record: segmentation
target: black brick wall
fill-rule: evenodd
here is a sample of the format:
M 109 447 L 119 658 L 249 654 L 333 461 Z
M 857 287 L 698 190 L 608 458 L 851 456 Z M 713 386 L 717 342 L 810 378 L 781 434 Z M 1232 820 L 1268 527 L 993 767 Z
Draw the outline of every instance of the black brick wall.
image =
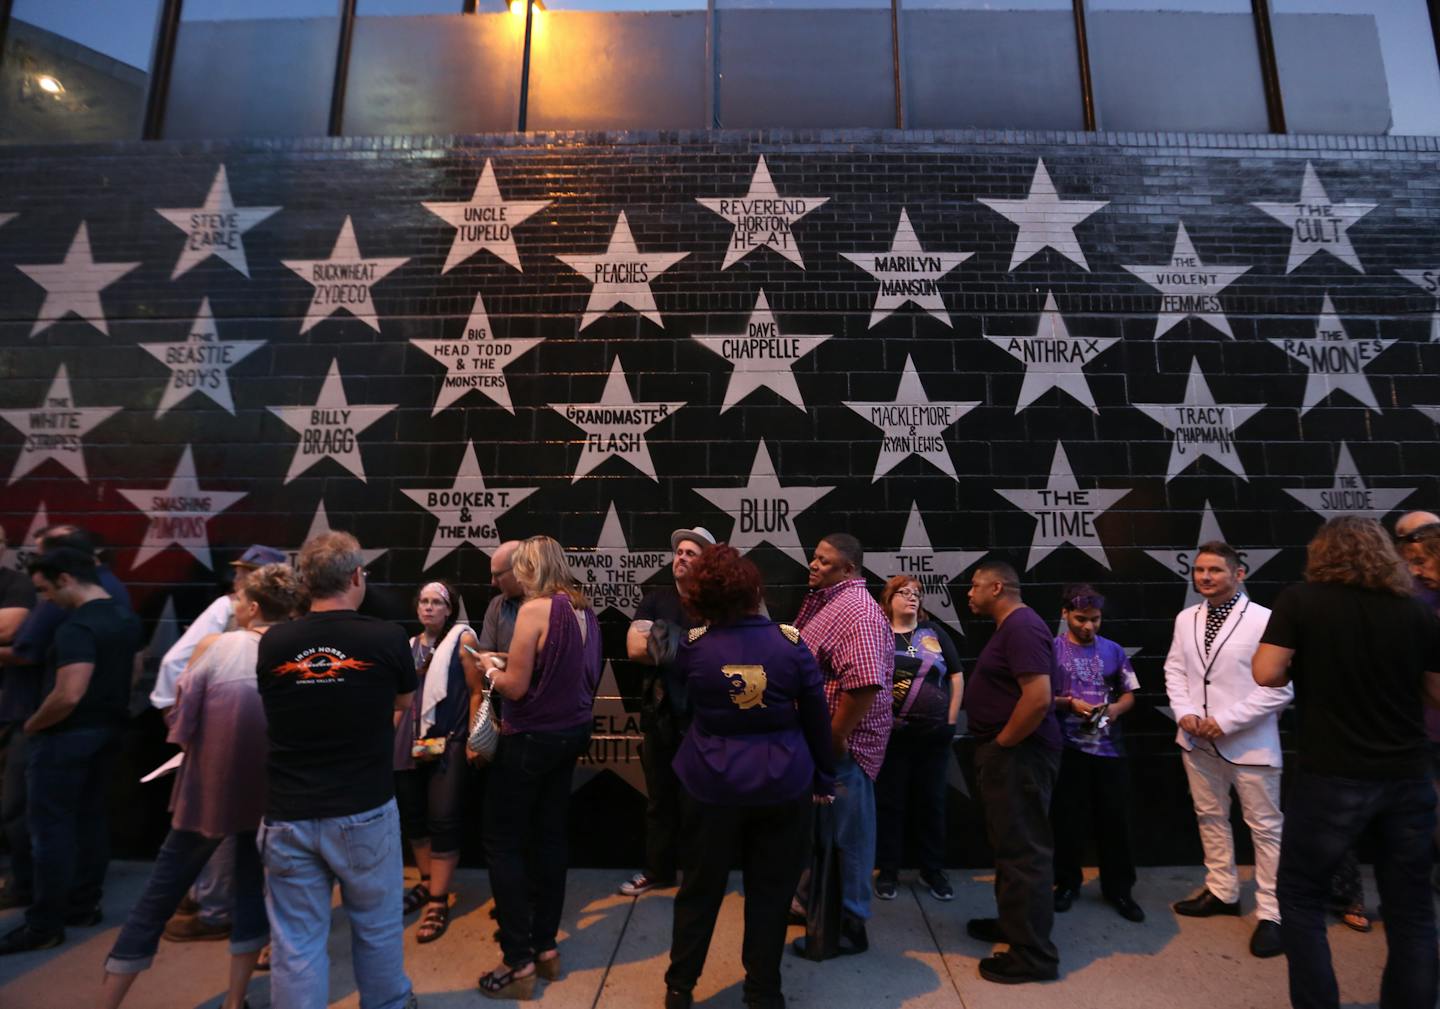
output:
M 1051 616 L 1061 581 L 1091 579 L 1112 599 L 1104 633 L 1138 651 L 1142 701 L 1129 721 L 1142 861 L 1196 860 L 1198 844 L 1164 699 L 1161 665 L 1186 585 L 1144 552 L 1193 548 L 1207 500 L 1226 535 L 1242 548 L 1279 548 L 1251 584 L 1260 603 L 1297 576 L 1318 517 L 1284 490 L 1331 486 L 1342 441 L 1370 488 L 1416 487 L 1405 507 L 1437 504 L 1437 426 L 1413 405 L 1440 403 L 1430 295 L 1395 272 L 1435 267 L 1440 253 L 1440 156 L 1432 139 L 888 132 L 810 133 L 553 135 L 10 149 L 0 161 L 0 213 L 19 214 L 0 229 L 0 411 L 37 407 L 63 362 L 78 405 L 124 408 L 82 437 L 88 482 L 49 461 L 4 487 L 0 519 L 16 541 L 43 501 L 51 520 L 75 519 L 101 532 L 149 624 L 171 598 L 183 624 L 214 596 L 216 578 L 177 547 L 135 564 L 149 521 L 121 491 L 165 486 L 188 444 L 202 488 L 246 494 L 207 525 L 217 572 L 252 540 L 297 547 L 322 501 L 332 523 L 378 549 L 373 608 L 403 617 L 413 588 L 430 575 L 456 579 L 476 620 L 489 596 L 487 555 L 467 544 L 425 569 L 436 521 L 401 490 L 449 487 L 469 440 L 490 488 L 539 488 L 498 521 L 504 538 L 545 532 L 576 548 L 593 547 L 612 500 L 631 549 L 665 550 L 672 527 L 700 522 L 725 537 L 732 520 L 695 489 L 743 486 L 762 436 L 783 483 L 836 488 L 796 521 L 805 549 L 828 530 L 854 531 L 872 552 L 897 551 L 914 501 L 936 550 L 991 551 L 1024 566 L 1036 522 L 995 490 L 1044 487 L 1059 439 L 1081 486 L 1131 490 L 1095 523 L 1111 568 L 1066 545 L 1025 573 L 1026 599 Z M 636 399 L 685 403 L 647 435 L 658 481 L 614 459 L 573 481 L 582 435 L 547 405 L 596 401 L 617 355 Z M 834 334 L 794 367 L 805 411 L 765 388 L 721 413 L 730 366 L 689 337 L 742 331 L 762 288 L 784 334 Z M 908 356 L 932 399 L 981 403 L 944 432 L 956 479 L 912 455 L 872 480 L 882 434 L 843 403 L 892 399 Z M 1219 403 L 1265 405 L 1238 430 L 1237 451 L 1248 480 L 1205 458 L 1166 482 L 1171 435 L 1131 404 L 1179 402 L 1194 357 Z M 474 391 L 432 417 L 444 368 L 408 341 L 459 336 L 478 292 L 497 337 L 545 340 L 507 367 L 513 415 Z M 1032 335 L 1049 291 L 1072 335 L 1120 340 L 1085 368 L 1097 411 L 1056 390 L 1016 413 L 1024 367 L 982 335 Z M 399 404 L 358 437 L 366 482 L 327 460 L 284 482 L 299 437 L 267 407 L 313 403 L 333 358 L 351 404 Z M 194 394 L 155 419 L 168 370 L 138 344 L 181 340 L 207 297 L 223 339 L 267 341 L 230 372 L 236 414 Z M 651 284 L 664 328 L 624 305 L 579 330 L 592 285 L 555 256 L 603 252 L 622 210 L 642 251 L 690 253 Z M 869 329 L 878 282 L 840 255 L 889 249 L 903 207 L 926 251 L 974 253 L 938 282 L 952 327 L 909 304 Z M 365 257 L 409 257 L 374 289 L 380 333 L 341 311 L 300 334 L 312 289 L 281 261 L 325 259 L 348 215 Z M 1327 293 L 1351 338 L 1395 340 L 1365 371 L 1379 411 L 1337 391 L 1301 416 L 1306 371 L 1268 340 L 1312 336 Z M 781 196 L 830 197 L 793 226 L 805 269 L 763 247 L 721 270 L 731 226 L 696 199 L 745 195 L 761 154 Z M 1153 339 L 1161 295 L 1123 267 L 1167 262 L 1182 220 L 1203 264 L 1251 267 L 1219 296 L 1235 339 L 1194 318 Z M 454 232 L 420 202 L 468 199 L 488 158 L 505 199 L 552 201 L 514 231 L 523 272 L 482 251 L 442 275 Z M 236 204 L 284 208 L 243 235 L 249 278 L 214 257 L 170 281 L 185 236 L 154 208 L 200 205 L 222 163 Z M 83 220 L 98 261 L 140 263 L 101 294 L 109 336 L 73 314 L 28 337 L 47 294 L 14 265 L 59 263 Z M 1041 156 L 1062 199 L 1109 201 L 1075 229 L 1089 271 L 1050 249 L 1009 270 L 1017 227 L 979 199 L 1024 199 Z M 1323 251 L 1287 274 L 1290 232 L 1251 203 L 1295 201 L 1309 161 L 1332 201 L 1377 204 L 1347 232 L 1364 273 Z M 577 790 L 577 862 L 628 865 L 637 861 L 641 798 L 616 776 L 600 773 Z M 752 554 L 767 576 L 771 614 L 792 616 L 803 589 L 803 567 L 768 545 Z M 127 784 L 121 843 L 143 851 L 163 823 L 163 785 L 135 796 Z M 977 808 L 953 792 L 951 848 L 957 863 L 985 859 Z M 0 473 L 15 471 L 25 435 L 0 422 Z M 153 754 L 155 726 L 143 721 L 132 742 L 134 770 Z M 965 615 L 964 654 L 973 658 L 988 629 Z M 612 609 L 603 617 L 614 653 L 627 618 Z M 615 663 L 621 694 L 638 688 L 638 670 Z M 601 726 L 624 735 L 620 715 Z

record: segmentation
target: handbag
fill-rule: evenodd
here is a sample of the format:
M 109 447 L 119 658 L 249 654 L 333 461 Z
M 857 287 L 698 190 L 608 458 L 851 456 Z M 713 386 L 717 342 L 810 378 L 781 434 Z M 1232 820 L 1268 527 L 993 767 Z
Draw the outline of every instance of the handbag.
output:
M 492 702 L 492 688 L 486 690 L 475 716 L 467 742 L 468 747 L 486 763 L 493 761 L 497 751 L 499 739 L 499 729 Z

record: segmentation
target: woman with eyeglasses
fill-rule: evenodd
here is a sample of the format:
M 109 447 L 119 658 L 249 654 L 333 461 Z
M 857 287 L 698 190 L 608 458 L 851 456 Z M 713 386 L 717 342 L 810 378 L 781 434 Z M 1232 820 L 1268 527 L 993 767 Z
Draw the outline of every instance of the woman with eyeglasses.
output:
M 935 899 L 949 902 L 955 894 L 943 869 L 946 835 L 946 781 L 954 729 L 963 694 L 962 670 L 958 653 L 947 631 L 929 619 L 923 608 L 923 584 L 914 576 L 898 575 L 886 582 L 879 602 L 891 623 L 895 648 L 892 706 L 894 720 L 881 770 L 875 781 L 877 828 L 875 895 L 884 901 L 896 898 L 907 811 L 913 816 L 921 882 Z
M 512 570 L 524 593 L 505 667 L 491 673 L 492 688 L 502 698 L 500 743 L 487 783 L 484 810 L 484 840 L 504 962 L 479 979 L 480 992 L 489 998 L 524 999 L 533 995 L 537 976 L 553 981 L 561 975 L 556 939 L 566 890 L 568 811 L 574 766 L 589 747 L 594 699 L 602 669 L 600 630 L 592 605 L 572 574 L 560 544 L 546 535 L 525 539 L 513 553 Z
M 419 872 L 419 882 L 406 892 L 403 906 L 406 914 L 423 909 L 416 933 L 417 942 L 428 943 L 439 939 L 449 927 L 450 888 L 460 851 L 462 806 L 468 774 L 464 750 L 468 727 L 483 691 L 483 675 L 475 657 L 478 651 L 476 636 L 468 626 L 454 622 L 458 602 L 455 590 L 445 581 L 425 583 L 416 597 L 416 613 L 422 629 L 409 641 L 419 683 L 410 707 L 397 715 L 394 757 L 396 792 L 403 836 L 408 840 Z

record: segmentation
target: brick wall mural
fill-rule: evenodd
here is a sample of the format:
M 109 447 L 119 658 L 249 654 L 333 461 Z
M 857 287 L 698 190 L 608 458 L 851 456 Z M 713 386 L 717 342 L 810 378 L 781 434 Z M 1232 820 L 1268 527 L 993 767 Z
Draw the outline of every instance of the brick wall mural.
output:
M 405 620 L 414 588 L 432 576 L 454 579 L 475 617 L 490 597 L 488 555 L 504 539 L 545 532 L 563 542 L 601 611 L 609 655 L 591 760 L 577 777 L 577 860 L 630 865 L 639 859 L 638 669 L 623 660 L 623 631 L 644 588 L 668 579 L 668 531 L 700 523 L 750 554 L 766 573 L 768 612 L 784 620 L 798 609 L 809 550 L 826 531 L 852 531 L 864 541 L 873 582 L 903 571 L 923 578 L 930 612 L 960 634 L 969 659 L 989 632 L 964 606 L 970 567 L 989 554 L 1015 563 L 1032 606 L 1057 619 L 1060 584 L 1092 580 L 1111 599 L 1103 632 L 1133 650 L 1144 690 L 1129 723 L 1142 861 L 1194 860 L 1198 849 L 1160 672 L 1175 612 L 1195 599 L 1186 577 L 1195 545 L 1220 535 L 1247 552 L 1253 597 L 1264 603 L 1301 571 L 1304 543 L 1326 516 L 1439 505 L 1440 157 L 1434 140 L 1154 135 L 815 132 L 346 140 L 12 149 L 0 163 L 0 512 L 13 544 L 44 521 L 77 520 L 100 533 L 161 647 L 218 592 L 227 563 L 252 541 L 293 549 L 316 529 L 346 528 L 369 550 L 375 585 L 366 608 Z M 164 786 L 130 784 L 158 752 L 159 724 L 138 718 L 127 758 L 122 847 L 144 854 L 164 822 Z M 986 858 L 959 762 L 952 792 L 952 858 L 963 864 Z

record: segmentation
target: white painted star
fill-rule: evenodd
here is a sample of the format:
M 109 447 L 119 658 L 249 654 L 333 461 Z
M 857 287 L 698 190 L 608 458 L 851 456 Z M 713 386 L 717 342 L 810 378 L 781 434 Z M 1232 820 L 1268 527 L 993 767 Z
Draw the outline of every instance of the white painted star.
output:
M 550 408 L 585 432 L 580 456 L 572 481 L 577 481 L 612 456 L 624 459 L 652 480 L 659 482 L 646 438 L 649 430 L 669 417 L 685 403 L 647 401 L 638 403 L 633 399 L 618 355 L 613 362 L 600 400 L 592 403 L 552 404 Z
M 268 410 L 301 435 L 285 479 L 287 484 L 325 458 L 333 459 L 361 481 L 367 482 L 357 436 L 394 408 L 397 404 L 376 404 L 352 405 L 347 400 L 337 359 L 333 359 L 317 399 L 312 405 L 270 406 Z
M 586 549 L 572 548 L 565 551 L 571 569 L 590 599 L 597 614 L 607 608 L 614 608 L 633 620 L 636 607 L 644 592 L 643 583 L 671 563 L 671 551 L 632 551 L 628 545 L 613 501 L 609 506 L 596 546 Z
M 593 711 L 594 729 L 588 750 L 576 763 L 572 783 L 572 793 L 606 771 L 614 774 L 642 795 L 647 795 L 640 749 L 643 739 L 637 714 L 629 712 L 621 695 L 611 661 L 606 660 L 596 694 Z
M 46 296 L 29 336 L 33 337 L 72 312 L 108 336 L 108 325 L 101 302 L 100 292 L 139 266 L 140 262 L 96 262 L 92 255 L 87 225 L 82 220 L 63 260 L 56 264 L 16 265 L 18 269 L 46 290 Z
M 17 213 L 12 212 L 10 213 L 0 213 L 0 227 L 2 227 L 17 216 Z
M 938 551 L 934 549 L 917 504 L 912 503 L 900 550 L 888 553 L 866 551 L 865 567 L 882 579 L 905 575 L 920 580 L 924 593 L 923 608 L 963 636 L 951 583 L 960 578 L 964 571 L 983 558 L 987 551 Z
M 1092 215 L 1107 206 L 1110 201 L 1068 200 L 1060 199 L 1042 159 L 1038 159 L 1028 196 L 1023 200 L 982 199 L 978 201 L 1008 219 L 1020 228 L 1008 270 L 1014 269 L 1047 248 L 1052 249 L 1088 271 L 1088 263 L 1073 230 Z
M 1291 229 L 1291 245 L 1285 273 L 1290 273 L 1322 249 L 1361 273 L 1365 272 L 1348 236 L 1348 229 L 1379 204 L 1361 202 L 1331 203 L 1311 163 L 1307 161 L 1299 200 L 1292 202 L 1253 202 L 1252 205 Z
M 767 542 L 803 566 L 808 564 L 808 554 L 800 542 L 798 530 L 794 524 L 796 517 L 832 491 L 834 487 L 782 486 L 763 437 L 758 447 L 746 485 L 739 488 L 692 488 L 699 494 L 732 516 L 734 522 L 727 541 L 730 546 L 743 554 Z
M 523 270 L 512 233 L 514 228 L 547 206 L 551 201 L 507 201 L 502 198 L 495 177 L 492 161 L 487 159 L 470 201 L 451 202 L 422 202 L 423 206 L 457 230 L 441 273 L 446 273 L 479 251 L 488 251 L 517 270 Z
M 882 441 L 872 481 L 876 481 L 912 454 L 927 460 L 958 483 L 958 476 L 942 434 L 980 403 L 976 401 L 931 401 L 925 391 L 911 357 L 907 356 L 895 397 L 889 401 L 848 401 L 843 404 L 883 431 Z
M 724 413 L 758 389 L 768 388 L 804 412 L 806 408 L 793 371 L 794 365 L 831 337 L 826 335 L 782 334 L 762 288 L 744 333 L 729 335 L 691 335 L 693 339 L 712 352 L 726 359 L 733 365 L 720 413 Z
M 1167 429 L 1173 436 L 1166 478 L 1167 483 L 1182 471 L 1205 456 L 1210 458 L 1243 480 L 1249 481 L 1235 446 L 1236 429 L 1265 408 L 1266 404 L 1217 404 L 1209 388 L 1197 357 L 1193 357 L 1183 401 L 1175 404 L 1133 404 L 1136 408 Z
M 450 488 L 401 489 L 403 493 L 434 516 L 438 522 L 423 568 L 427 570 L 450 553 L 467 543 L 490 555 L 502 542 L 496 523 L 504 514 L 534 493 L 537 488 L 487 488 L 476 455 L 473 442 L 469 442 Z
M 1039 490 L 1013 489 L 995 489 L 997 493 L 1037 520 L 1025 568 L 1027 572 L 1057 548 L 1069 544 L 1086 553 L 1108 570 L 1110 565 L 1094 521 L 1119 500 L 1130 493 L 1130 489 L 1080 488 L 1062 444 L 1057 441 L 1046 488 Z
M 447 367 L 432 412 L 433 417 L 472 390 L 482 394 L 513 415 L 514 410 L 504 369 L 512 362 L 544 341 L 544 337 L 500 339 L 493 334 L 481 294 L 477 293 L 462 335 L 456 339 L 412 339 L 410 343 Z
M 173 281 L 212 255 L 222 260 L 248 278 L 250 274 L 243 244 L 243 234 L 278 211 L 282 207 L 236 207 L 231 196 L 223 163 L 219 168 L 204 202 L 200 207 L 167 209 L 156 208 L 156 212 L 186 234 L 186 240 L 170 277 Z
M 1057 389 L 1068 394 L 1095 412 L 1099 412 L 1083 368 L 1118 342 L 1119 338 L 1071 336 L 1051 292 L 1047 292 L 1045 303 L 1035 334 L 1031 336 L 995 336 L 984 334 L 986 339 L 1025 365 L 1025 373 L 1015 409 L 1017 415 L 1050 389 Z
M 300 546 L 318 536 L 337 530 L 330 523 L 323 498 L 318 504 L 310 526 Z M 364 564 L 368 566 L 387 552 L 387 548 L 367 548 L 362 544 L 361 550 Z M 296 563 L 300 547 L 287 551 L 291 565 Z M 347 528 L 341 528 L 337 531 L 349 532 Z
M 582 331 L 612 308 L 621 304 L 627 305 L 663 329 L 664 324 L 650 285 L 654 278 L 688 256 L 689 252 L 653 253 L 640 253 L 632 235 L 625 212 L 621 211 L 605 253 L 556 255 L 559 260 L 586 278 L 593 287 L 579 327 Z
M 1353 459 L 1346 443 L 1341 442 L 1333 483 L 1330 487 L 1317 489 L 1283 488 L 1286 493 L 1326 520 L 1343 515 L 1361 515 L 1381 520 L 1419 488 L 1368 488 Z
M 284 264 L 313 287 L 314 292 L 300 329 L 302 335 L 337 311 L 345 310 L 378 333 L 382 330 L 373 299 L 373 286 L 408 261 L 408 257 L 364 258 L 359 248 L 350 216 L 346 217 L 328 258 L 316 260 L 283 260 Z
M 1440 405 L 1423 405 L 1415 404 L 1413 408 L 1423 413 L 1434 423 L 1440 426 Z
M 12 535 L 7 536 L 7 546 L 0 554 L 0 567 L 26 572 L 26 566 L 22 561 L 22 553 L 32 547 L 36 534 L 51 524 L 49 520 L 45 502 L 42 500 L 38 505 L 37 509 L 23 537 L 17 539 Z
M 39 405 L 33 408 L 0 410 L 1 418 L 25 435 L 25 441 L 7 484 L 12 484 L 48 460 L 54 460 L 88 484 L 88 478 L 82 447 L 82 438 L 93 428 L 121 410 L 119 406 L 79 408 L 75 403 L 66 366 L 62 363 L 58 367 L 51 385 Z
M 1195 250 L 1182 221 L 1178 227 L 1173 253 L 1169 262 L 1155 266 L 1127 265 L 1123 268 L 1162 293 L 1161 306 L 1154 335 L 1158 339 L 1188 317 L 1196 317 L 1230 338 L 1234 337 L 1218 296 L 1227 287 L 1253 267 L 1247 266 L 1204 265 Z
M 891 248 L 885 252 L 861 253 L 841 253 L 842 257 L 864 270 L 881 283 L 869 323 L 870 329 L 910 301 L 947 326 L 952 326 L 937 283 L 940 279 L 972 256 L 972 252 L 926 252 L 922 247 L 908 217 L 907 211 L 902 208 Z
M 1400 275 L 1436 298 L 1436 310 L 1432 312 L 1430 343 L 1440 342 L 1440 267 L 1422 270 L 1396 270 Z
M 768 170 L 764 157 L 760 155 L 747 193 L 743 197 L 697 198 L 698 202 L 734 225 L 722 267 L 722 271 L 759 248 L 769 247 L 803 270 L 805 266 L 792 231 L 792 225 L 805 215 L 828 202 L 829 197 L 815 197 L 779 196 Z
M 1226 537 L 1221 529 L 1210 502 L 1205 500 L 1196 546 L 1216 541 L 1231 543 L 1240 555 L 1247 578 L 1251 578 L 1267 563 L 1283 551 L 1273 548 L 1260 549 L 1256 548 L 1245 549 L 1234 544 Z M 1187 588 L 1185 603 L 1186 608 L 1199 602 L 1203 599 L 1195 588 L 1192 575 L 1192 568 L 1196 553 L 1196 549 L 1168 550 L 1146 549 L 1146 554 L 1185 581 Z
M 230 368 L 264 345 L 266 341 L 221 341 L 207 298 L 203 298 L 197 316 L 184 341 L 142 344 L 138 345 L 169 368 L 171 372 L 155 414 L 157 419 L 194 392 L 205 395 L 233 416 L 236 412 L 228 374 Z
M 1291 338 L 1272 338 L 1268 341 L 1305 366 L 1308 372 L 1301 411 L 1302 416 L 1334 392 L 1344 391 L 1377 413 L 1383 412 L 1365 375 L 1365 368 L 1397 340 L 1376 338 L 1352 338 L 1347 334 L 1327 292 L 1324 298 L 1314 337 L 1301 339 Z
M 205 567 L 213 570 L 207 528 L 208 521 L 246 496 L 245 492 L 232 492 L 201 489 L 198 482 L 191 447 L 187 444 L 167 487 L 154 489 L 120 489 L 119 493 L 149 517 L 146 534 L 131 566 L 134 570 L 173 545 L 183 548 Z

